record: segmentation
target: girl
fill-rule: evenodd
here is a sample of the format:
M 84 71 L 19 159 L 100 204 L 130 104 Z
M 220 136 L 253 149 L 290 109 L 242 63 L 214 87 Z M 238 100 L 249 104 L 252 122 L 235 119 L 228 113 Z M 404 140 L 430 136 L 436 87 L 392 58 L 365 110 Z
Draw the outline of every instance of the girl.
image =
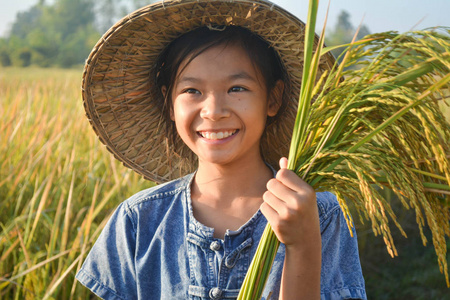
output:
M 290 45 L 289 51 L 265 41 L 268 36 L 287 48 L 290 27 L 298 31 L 303 29 L 303 24 L 279 8 L 262 1 L 174 1 L 148 6 L 111 30 L 98 45 L 88 61 L 83 83 L 85 106 L 94 128 L 108 148 L 124 163 L 154 181 L 167 181 L 179 169 L 182 177 L 141 192 L 122 203 L 112 216 L 77 275 L 78 280 L 104 299 L 232 299 L 236 298 L 265 226 L 268 221 L 282 244 L 279 249 L 262 299 L 365 299 L 364 283 L 358 256 L 356 239 L 351 238 L 337 201 L 330 193 L 317 193 L 294 173 L 286 169 L 287 158 L 281 158 L 278 173 L 274 169 L 274 157 L 284 154 L 289 137 L 283 137 L 286 123 L 291 126 L 290 114 L 296 109 L 294 94 L 300 78 L 288 70 L 294 65 L 288 59 L 301 45 Z M 155 164 L 155 160 L 168 159 L 167 165 Z M 285 31 L 278 34 L 274 24 L 280 24 Z M 274 16 L 282 20 L 270 25 Z

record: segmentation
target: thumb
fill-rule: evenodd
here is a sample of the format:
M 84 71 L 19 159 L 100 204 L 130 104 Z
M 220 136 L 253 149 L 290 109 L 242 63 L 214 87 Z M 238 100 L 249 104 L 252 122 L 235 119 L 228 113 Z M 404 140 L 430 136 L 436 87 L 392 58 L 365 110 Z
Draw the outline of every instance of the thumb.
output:
M 287 169 L 288 163 L 288 159 L 286 157 L 282 157 L 279 162 L 280 168 L 281 169 Z

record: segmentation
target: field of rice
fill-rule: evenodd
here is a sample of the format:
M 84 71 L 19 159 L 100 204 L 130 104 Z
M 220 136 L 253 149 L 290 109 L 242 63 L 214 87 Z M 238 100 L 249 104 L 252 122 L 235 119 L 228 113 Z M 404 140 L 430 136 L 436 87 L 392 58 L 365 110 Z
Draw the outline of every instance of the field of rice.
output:
M 23 69 L 8 68 L 0 70 L 0 290 L 0 299 L 92 299 L 90 292 L 75 281 L 74 277 L 84 258 L 113 210 L 119 203 L 138 191 L 152 185 L 118 163 L 100 143 L 84 115 L 81 97 L 81 70 L 41 69 Z M 398 238 L 399 258 L 390 259 L 381 238 L 374 238 L 369 225 L 357 224 L 362 264 L 366 280 L 369 299 L 444 299 L 449 296 L 444 277 L 439 271 L 432 246 L 423 247 L 415 231 L 414 215 L 404 212 L 401 220 L 407 232 L 411 234 L 409 239 Z M 449 107 L 444 108 L 449 116 Z
M 89 299 L 89 292 L 74 281 L 74 276 L 86 253 L 94 242 L 112 209 L 121 201 L 130 196 L 133 192 L 150 185 L 132 172 L 122 166 L 100 145 L 83 112 L 80 89 L 81 70 L 35 69 L 2 69 L 0 73 L 0 212 L 0 223 L 2 227 L 0 238 L 0 299 Z

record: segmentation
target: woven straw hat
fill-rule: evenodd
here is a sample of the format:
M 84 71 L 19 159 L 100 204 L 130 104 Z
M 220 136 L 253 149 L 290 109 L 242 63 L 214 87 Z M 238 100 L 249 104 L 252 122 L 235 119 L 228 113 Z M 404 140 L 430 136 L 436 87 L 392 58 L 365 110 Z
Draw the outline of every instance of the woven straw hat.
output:
M 247 28 L 264 38 L 278 53 L 290 78 L 291 92 L 286 110 L 280 119 L 266 128 L 266 134 L 262 141 L 263 154 L 266 161 L 276 168 L 280 157 L 287 156 L 296 112 L 302 72 L 304 24 L 290 13 L 267 1 L 257 0 L 184 0 L 172 0 L 153 4 L 142 8 L 127 16 L 114 25 L 98 42 L 87 60 L 83 76 L 83 100 L 87 116 L 97 135 L 111 153 L 126 166 L 150 180 L 157 182 L 165 182 L 187 174 L 195 170 L 198 163 L 188 155 L 181 155 L 191 150 L 175 151 L 166 138 L 161 121 L 161 111 L 150 91 L 156 77 L 156 62 L 159 55 L 170 42 L 181 35 L 198 27 L 210 25 L 235 25 Z M 322 59 L 319 72 L 330 69 L 334 63 L 334 58 L 330 55 Z M 180 139 L 174 144 L 183 144 Z

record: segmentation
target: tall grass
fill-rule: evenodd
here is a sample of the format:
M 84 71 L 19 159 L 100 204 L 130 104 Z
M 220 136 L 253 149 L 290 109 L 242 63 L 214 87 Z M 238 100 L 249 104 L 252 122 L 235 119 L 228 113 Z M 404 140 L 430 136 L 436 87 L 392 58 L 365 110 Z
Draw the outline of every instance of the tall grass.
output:
M 0 69 L 0 245 L 0 299 L 72 299 L 89 298 L 90 292 L 73 280 L 75 274 L 114 207 L 134 192 L 151 185 L 130 170 L 120 165 L 99 142 L 84 115 L 80 90 L 81 70 L 8 69 Z

